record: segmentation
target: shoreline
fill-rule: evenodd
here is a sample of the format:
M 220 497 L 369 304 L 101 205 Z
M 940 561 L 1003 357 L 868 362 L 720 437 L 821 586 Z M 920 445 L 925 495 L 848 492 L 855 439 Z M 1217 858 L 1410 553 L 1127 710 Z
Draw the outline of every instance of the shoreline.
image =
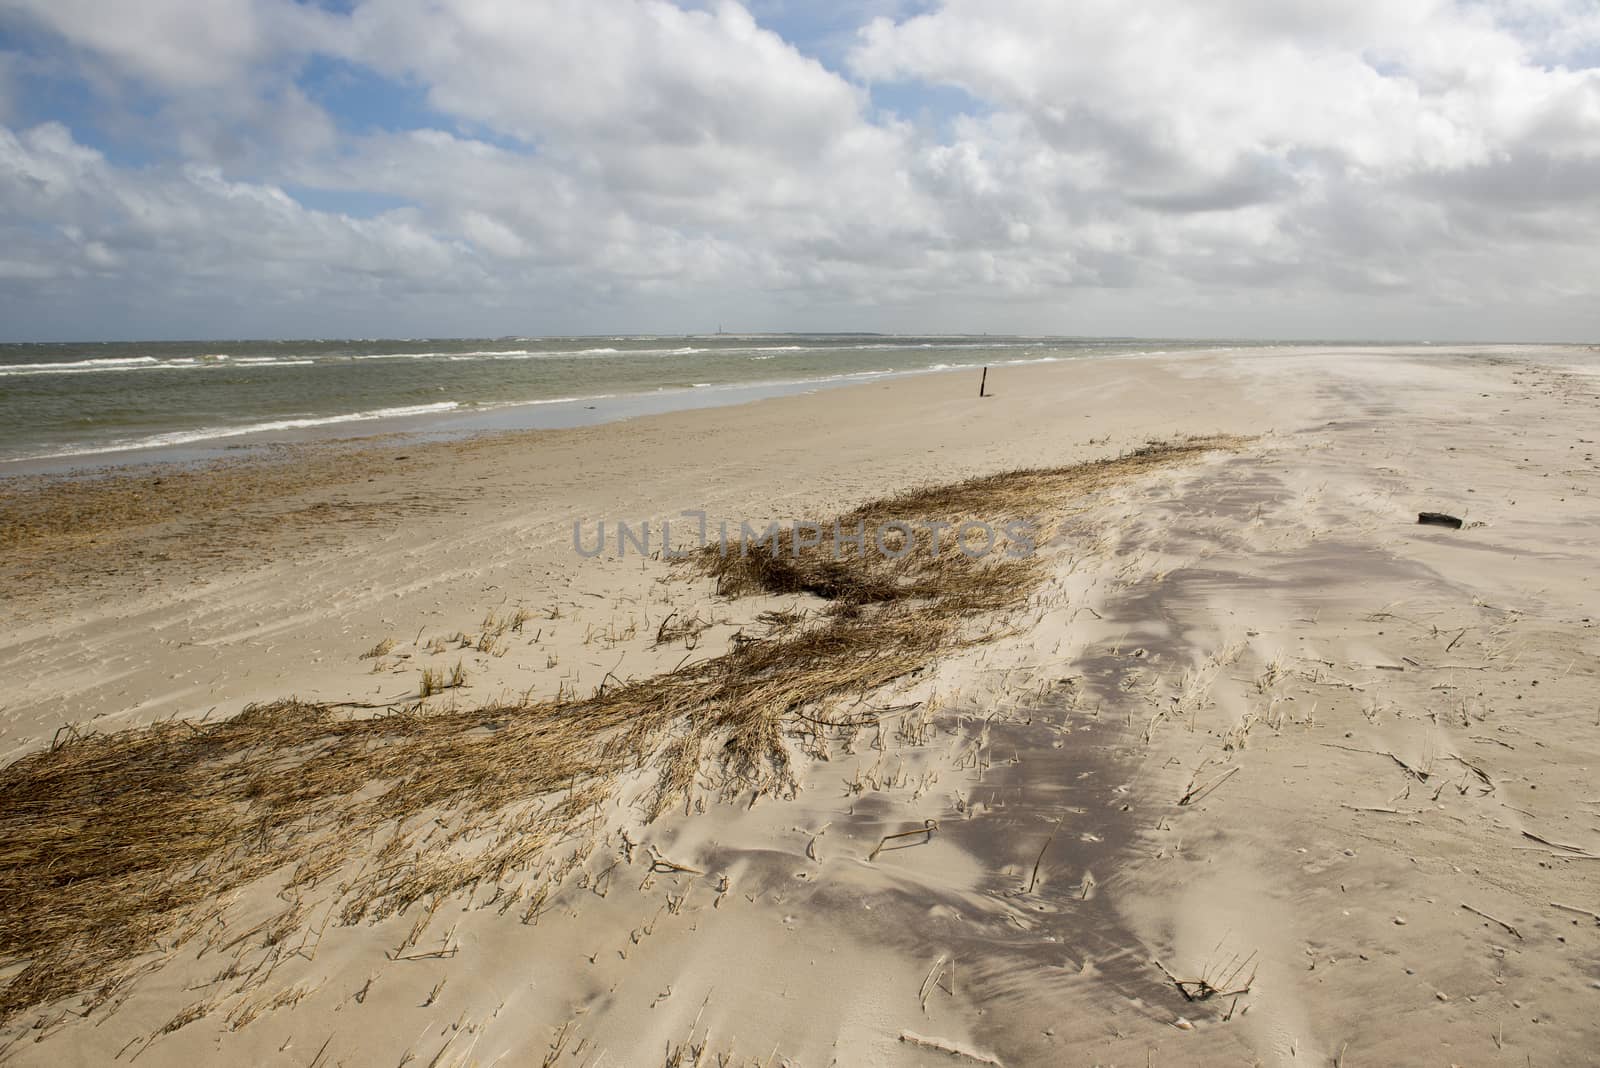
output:
M 856 387 L 892 379 L 978 370 L 986 365 L 960 364 L 901 370 L 863 370 L 814 378 L 763 380 L 684 387 L 659 387 L 649 390 L 463 405 L 453 401 L 419 407 L 432 411 L 393 409 L 281 420 L 308 424 L 299 427 L 265 424 L 252 428 L 206 428 L 156 436 L 182 439 L 156 443 L 125 443 L 0 460 L 0 480 L 13 476 L 89 473 L 110 468 L 205 462 L 284 445 L 315 445 L 391 437 L 422 443 L 457 440 L 486 435 L 597 426 L 651 416 L 753 403 L 768 399 Z M 1220 345 L 1216 348 L 1197 349 L 1179 354 L 1167 352 L 1071 355 L 995 361 L 990 367 L 1046 366 L 1079 360 L 1112 360 L 1175 357 L 1228 351 Z M 348 437 L 352 424 L 371 426 L 369 433 Z
M 1222 360 L 1082 361 L 1019 367 L 990 378 L 991 396 L 981 402 L 966 382 L 946 374 L 920 374 L 712 409 L 682 410 L 584 427 L 491 433 L 456 440 L 356 439 L 275 448 L 203 465 L 143 465 L 81 475 L 16 477 L 0 508 L 0 578 L 10 582 L 14 610 L 26 619 L 49 610 L 82 584 L 115 601 L 235 582 L 238 576 L 283 569 L 285 554 L 331 560 L 372 545 L 367 529 L 413 548 L 407 582 L 425 590 L 462 567 L 446 550 L 457 530 L 513 530 L 534 564 L 556 575 L 573 567 L 572 521 L 615 517 L 660 519 L 690 509 L 748 520 L 833 514 L 835 501 L 863 500 L 889 490 L 1023 466 L 1046 466 L 1116 453 L 1177 432 L 1234 432 L 1261 428 L 1270 406 L 1237 404 L 1227 412 L 1185 394 L 1203 368 L 1228 366 Z M 471 570 L 521 570 L 505 549 L 474 535 L 485 556 Z M 384 560 L 397 549 L 384 543 L 383 556 L 360 561 L 357 572 L 380 586 L 395 579 Z M 368 620 L 375 606 L 369 594 L 353 605 Z M 112 711 L 97 701 L 86 706 L 72 702 L 89 715 Z M 1151 381 L 1167 382 L 1158 397 L 1147 390 Z M 140 715 L 164 714 L 165 700 Z
M 165 432 L 139 442 L 86 445 L 66 451 L 0 459 L 0 483 L 19 476 L 92 474 L 120 468 L 203 463 L 245 456 L 284 446 L 307 446 L 391 437 L 425 443 L 520 431 L 574 429 L 684 411 L 740 405 L 778 397 L 849 388 L 897 378 L 978 371 L 984 364 L 956 364 L 903 370 L 863 370 L 814 378 L 760 380 L 689 387 L 660 387 L 640 391 L 467 404 L 451 401 L 321 416 L 294 416 L 241 427 L 213 427 Z M 1325 346 L 1302 342 L 1279 347 L 1253 342 L 1238 350 L 1235 342 L 1221 340 L 1196 348 L 1142 352 L 1066 354 L 1026 359 L 999 359 L 986 366 L 1005 369 L 1073 362 L 1200 358 L 1233 352 L 1294 354 L 1328 348 L 1364 351 L 1377 347 L 1419 355 L 1502 350 L 1509 346 L 1487 344 L 1446 346 L 1427 343 L 1391 346 L 1356 343 Z M 1149 345 L 1178 343 L 1148 338 Z

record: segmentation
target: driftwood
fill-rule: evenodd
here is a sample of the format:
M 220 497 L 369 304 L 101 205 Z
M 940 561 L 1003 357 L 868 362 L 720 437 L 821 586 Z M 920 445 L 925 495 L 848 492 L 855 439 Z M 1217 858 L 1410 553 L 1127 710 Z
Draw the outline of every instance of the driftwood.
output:
M 899 1040 L 910 1045 L 945 1053 L 955 1057 L 973 1061 L 979 1064 L 1000 1067 L 1003 1063 L 993 1056 L 958 1044 L 948 1040 L 931 1036 L 924 1036 L 911 1031 L 902 1031 Z
M 1439 525 L 1461 530 L 1464 522 L 1459 518 L 1445 513 L 1435 512 L 1419 512 L 1417 524 Z

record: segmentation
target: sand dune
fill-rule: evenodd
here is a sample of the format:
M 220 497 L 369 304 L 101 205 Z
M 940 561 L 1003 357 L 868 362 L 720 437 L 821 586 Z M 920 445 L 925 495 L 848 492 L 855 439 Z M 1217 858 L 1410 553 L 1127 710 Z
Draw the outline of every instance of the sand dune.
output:
M 0 1034 L 9 1062 L 185 1064 L 1581 1064 L 1597 1045 L 1600 706 L 1596 702 L 1596 354 L 1579 348 L 1330 349 L 1058 364 L 990 373 L 991 399 L 945 374 L 601 427 L 438 444 L 354 442 L 206 472 L 142 471 L 87 485 L 14 484 L 0 513 L 6 605 L 1 792 L 16 806 L 58 750 L 124 756 L 128 745 L 72 739 L 163 724 L 179 740 L 257 704 L 295 697 L 357 722 L 419 701 L 422 728 L 465 722 L 473 738 L 504 738 L 535 705 L 554 721 L 605 690 L 725 661 L 750 642 L 827 626 L 840 600 L 797 591 L 732 596 L 692 566 L 572 551 L 574 520 L 828 518 L 917 487 L 1116 458 L 1157 439 L 1234 434 L 1238 439 L 1028 499 L 1050 513 L 1051 534 L 1020 592 L 960 613 L 959 626 L 897 642 L 908 664 L 773 719 L 785 772 L 739 777 L 739 747 L 711 732 L 696 760 L 670 748 L 687 721 L 669 719 L 628 762 L 534 798 L 543 808 L 499 805 L 466 832 L 461 801 L 419 804 L 406 839 L 353 835 L 327 872 L 261 871 L 126 944 L 89 987 L 15 1007 Z M 346 913 L 351 892 L 377 873 L 518 851 L 525 859 L 392 912 Z M 282 853 L 239 840 L 249 803 L 236 797 L 215 859 L 197 844 L 200 872 L 295 852 L 323 808 L 260 830 Z M 55 860 L 24 852 L 24 808 L 5 818 L 3 889 L 76 901 Z M 5 923 L 6 981 L 19 984 L 40 951 L 13 905 Z M 130 816 L 142 795 L 110 788 L 91 803 Z M 670 805 L 653 819 L 663 765 L 681 757 Z M 1462 530 L 1416 525 L 1423 509 L 1462 516 Z M 865 623 L 916 621 L 869 602 Z M 389 766 L 375 793 L 415 769 Z

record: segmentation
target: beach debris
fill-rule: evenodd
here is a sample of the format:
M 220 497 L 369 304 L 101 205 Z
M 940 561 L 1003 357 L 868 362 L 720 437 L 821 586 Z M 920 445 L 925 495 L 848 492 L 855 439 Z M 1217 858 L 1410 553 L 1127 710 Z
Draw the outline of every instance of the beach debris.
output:
M 680 617 L 680 613 L 674 610 L 665 617 L 658 627 L 652 648 L 681 641 L 686 649 L 692 650 L 697 646 L 699 636 L 714 625 L 714 620 L 703 619 L 696 613 L 685 618 Z
M 1600 913 L 1576 906 L 1565 904 L 1558 902 L 1552 901 L 1548 903 L 1553 907 L 1567 911 L 1576 913 L 1593 918 L 1600 925 Z
M 872 851 L 867 858 L 869 862 L 875 860 L 886 844 L 890 841 L 916 835 L 926 835 L 926 840 L 931 841 L 933 832 L 939 829 L 939 822 L 935 819 L 929 818 L 924 821 L 924 826 L 901 832 L 894 833 L 883 836 L 879 843 Z
M 1463 766 L 1469 772 L 1478 779 L 1485 789 L 1482 793 L 1486 795 L 1493 792 L 1495 788 L 1494 782 L 1485 770 L 1477 765 L 1456 754 L 1452 754 L 1450 758 Z M 1494 739 L 1489 740 L 1514 750 L 1514 747 Z M 1465 794 L 1467 790 L 1466 784 L 1459 788 L 1460 793 Z
M 1459 518 L 1445 513 L 1424 511 L 1419 513 L 1417 523 L 1425 525 L 1438 525 L 1458 529 L 1462 528 L 1463 520 Z
M 1058 829 L 1064 819 L 1064 815 L 1057 819 L 1040 850 L 1033 867 L 1029 882 L 1025 892 L 1030 894 L 1035 886 L 1041 862 Z
M 1432 773 L 1432 766 L 1433 762 L 1431 756 L 1423 761 L 1424 767 L 1414 767 L 1392 752 L 1367 749 L 1323 741 L 1320 745 L 1347 751 L 1387 757 L 1410 776 L 1420 781 L 1427 781 Z
M 953 998 L 955 994 L 956 977 L 955 970 L 955 959 L 947 954 L 941 954 L 930 969 L 919 989 L 919 1003 L 923 1012 L 927 1012 L 927 1001 L 935 989 L 945 989 Z M 949 983 L 947 987 L 943 981 L 948 974 Z
M 982 376 L 980 380 L 980 398 L 984 398 L 986 395 L 986 390 L 987 366 L 985 366 L 982 372 Z
M 1564 850 L 1578 855 L 1589 856 L 1593 855 L 1590 851 L 1581 847 L 1556 842 L 1524 829 L 1521 836 L 1558 850 Z
M 1192 780 L 1188 789 L 1185 793 L 1176 803 L 1180 806 L 1186 806 L 1198 798 L 1204 795 L 1230 777 L 1239 770 L 1239 765 L 1235 766 L 1197 787 Z
M 1460 907 L 1480 917 L 1495 923 L 1520 940 L 1524 939 L 1516 927 L 1507 922 L 1480 910 L 1467 903 L 1463 902 Z
M 700 875 L 705 874 L 703 870 L 675 862 L 662 855 L 657 847 L 652 844 L 649 848 L 651 862 L 650 871 L 654 873 L 682 873 Z
M 1256 973 L 1255 967 L 1240 986 L 1234 985 L 1245 967 L 1251 965 L 1257 955 L 1254 951 L 1241 961 L 1236 954 L 1213 973 L 1209 963 L 1198 979 L 1180 979 L 1158 959 L 1152 961 L 1188 1002 L 1203 1001 L 1215 996 L 1236 997 L 1250 992 Z
M 1002 1062 L 995 1057 L 942 1038 L 921 1035 L 906 1029 L 900 1033 L 899 1040 L 910 1045 L 945 1053 L 981 1064 L 1003 1068 Z

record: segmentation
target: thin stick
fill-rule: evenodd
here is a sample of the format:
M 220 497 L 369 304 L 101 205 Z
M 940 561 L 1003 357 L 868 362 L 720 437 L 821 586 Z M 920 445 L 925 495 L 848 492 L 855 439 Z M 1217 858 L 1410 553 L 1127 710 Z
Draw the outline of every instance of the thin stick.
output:
M 1552 901 L 1548 903 L 1553 907 L 1591 917 L 1600 923 L 1600 914 L 1587 909 L 1558 902 Z
M 1195 999 L 1188 991 L 1184 981 L 1179 979 L 1157 959 L 1153 961 L 1158 968 L 1162 971 L 1178 990 L 1185 1000 L 1191 1002 Z
M 869 862 L 874 860 L 883 848 L 889 841 L 919 834 L 926 834 L 931 842 L 931 833 L 939 828 L 938 820 L 926 819 L 923 827 L 884 836 L 867 858 Z
M 1064 814 L 1055 823 L 1040 850 L 1033 868 L 1029 883 L 1025 892 L 1031 893 L 1035 886 L 1041 862 L 1044 855 L 1064 819 Z
M 652 854 L 651 867 L 651 872 L 677 872 L 701 875 L 705 874 L 702 870 L 674 862 L 663 856 L 655 846 L 651 844 L 650 849 Z
M 1210 780 L 1202 786 L 1196 787 L 1192 786 L 1177 803 L 1180 806 L 1186 806 L 1193 800 L 1203 795 L 1230 777 L 1239 770 L 1239 766 L 1235 765 L 1222 774 Z
M 929 1036 L 923 1036 L 910 1031 L 902 1031 L 899 1037 L 899 1041 L 912 1045 L 942 1052 L 996 1068 L 1003 1068 L 1002 1062 L 993 1056 L 964 1047 L 948 1040 Z
M 1524 837 L 1550 847 L 1586 856 L 1592 856 L 1589 851 L 1580 847 L 1568 845 L 1550 840 L 1534 833 L 1525 830 L 1521 832 Z
M 1463 902 L 1460 907 L 1485 919 L 1492 921 L 1502 927 L 1511 934 L 1521 940 L 1523 937 L 1517 929 L 1512 925 Z
M 328 1038 L 319 1049 L 319 1051 L 310 1063 L 311 1068 L 315 1068 L 321 1061 L 324 1054 L 335 1033 L 330 1033 Z
M 926 1012 L 926 1003 L 931 992 L 941 975 L 941 971 L 947 959 L 947 954 L 941 954 L 932 965 L 919 990 L 919 1002 L 924 1012 Z

